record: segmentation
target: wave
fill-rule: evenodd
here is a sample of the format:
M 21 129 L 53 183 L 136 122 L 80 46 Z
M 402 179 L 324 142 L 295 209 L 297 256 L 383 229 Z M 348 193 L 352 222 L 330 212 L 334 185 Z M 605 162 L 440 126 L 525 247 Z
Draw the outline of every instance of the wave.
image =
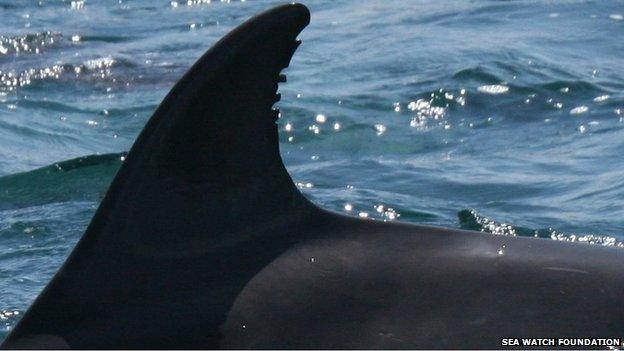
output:
M 98 201 L 104 194 L 110 182 L 125 158 L 126 153 L 114 153 L 110 154 L 94 155 L 85 156 L 57 163 L 41 168 L 26 172 L 9 175 L 0 178 L 0 210 L 5 210 L 36 206 L 50 203 L 70 201 Z
M 40 54 L 45 48 L 57 45 L 64 39 L 60 32 L 47 31 L 36 33 L 12 36 L 0 36 L 0 57 L 10 55 L 27 53 L 34 54 Z
M 128 42 L 132 41 L 136 39 L 136 37 L 125 36 L 111 35 L 85 35 L 80 37 L 80 42 L 94 42 L 115 43 L 119 43 Z
M 497 235 L 514 236 L 519 236 L 550 239 L 560 241 L 576 242 L 590 244 L 606 246 L 620 247 L 624 248 L 624 243 L 612 236 L 596 234 L 569 234 L 560 232 L 552 228 L 532 229 L 505 223 L 500 223 L 484 216 L 480 215 L 474 210 L 463 210 L 458 213 L 459 222 L 462 229 L 478 231 Z
M 0 91 L 11 91 L 21 87 L 29 86 L 39 81 L 58 80 L 65 77 L 89 79 L 119 81 L 112 74 L 112 67 L 135 67 L 133 63 L 127 60 L 114 58 L 109 56 L 88 60 L 80 64 L 56 64 L 52 66 L 41 68 L 31 68 L 18 72 L 11 71 L 7 72 L 0 71 Z
M 125 159 L 126 152 L 97 155 L 89 155 L 60 162 L 31 171 L 0 177 L 0 211 L 31 207 L 54 203 L 73 201 L 92 201 L 99 202 L 105 193 L 113 177 Z M 608 246 L 624 247 L 624 243 L 612 236 L 597 234 L 573 234 L 563 233 L 551 228 L 533 229 L 500 222 L 481 215 L 474 210 L 463 210 L 458 212 L 459 225 L 461 229 L 483 232 L 498 235 L 531 237 Z M 374 206 L 375 211 L 358 210 L 356 205 L 347 204 L 345 209 L 348 213 L 357 214 L 361 217 L 369 217 L 384 220 L 390 220 L 399 219 L 403 214 L 403 219 L 419 222 L 425 219 L 431 219 L 431 214 L 426 213 L 403 211 L 399 212 L 384 205 L 378 205 Z

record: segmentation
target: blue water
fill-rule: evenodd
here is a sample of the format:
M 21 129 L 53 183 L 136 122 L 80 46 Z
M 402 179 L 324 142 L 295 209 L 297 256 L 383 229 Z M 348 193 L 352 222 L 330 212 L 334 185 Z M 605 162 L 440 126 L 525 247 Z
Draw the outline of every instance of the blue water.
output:
M 397 220 L 470 229 L 504 235 L 521 235 L 623 247 L 624 238 L 624 25 L 624 2 L 620 1 L 345 1 L 309 1 L 313 22 L 300 36 L 303 42 L 286 72 L 289 83 L 281 85 L 280 147 L 285 164 L 296 183 L 309 198 L 324 208 L 378 220 Z M 132 142 L 166 93 L 200 55 L 229 30 L 252 15 L 281 1 L 20 1 L 0 0 L 0 340 L 4 337 L 61 264 L 83 232 Z

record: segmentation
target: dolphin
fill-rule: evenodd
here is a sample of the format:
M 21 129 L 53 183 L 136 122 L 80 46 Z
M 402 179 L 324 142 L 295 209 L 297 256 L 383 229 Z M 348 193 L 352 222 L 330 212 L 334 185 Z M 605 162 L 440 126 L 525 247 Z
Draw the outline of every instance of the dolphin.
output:
M 279 100 L 278 83 L 286 80 L 282 74 L 300 42 L 296 37 L 310 21 L 309 11 L 301 4 L 287 4 L 267 11 L 248 20 L 218 42 L 200 58 L 167 95 L 133 145 L 87 229 L 70 256 L 5 340 L 3 348 L 321 348 L 500 348 L 503 338 L 546 338 L 555 337 L 610 338 L 624 335 L 624 252 L 620 249 L 538 239 L 501 236 L 453 229 L 359 219 L 323 210 L 306 199 L 293 183 L 280 158 L 276 121 L 279 111 L 272 106 Z

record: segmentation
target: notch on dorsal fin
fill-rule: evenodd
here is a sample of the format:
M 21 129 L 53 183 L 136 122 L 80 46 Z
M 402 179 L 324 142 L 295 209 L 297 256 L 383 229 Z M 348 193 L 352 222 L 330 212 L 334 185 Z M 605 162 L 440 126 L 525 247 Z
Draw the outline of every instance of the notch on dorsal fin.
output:
M 100 225 L 110 226 L 110 214 L 117 216 L 119 211 L 133 216 L 124 224 L 119 223 L 108 232 L 124 233 L 119 241 L 131 241 L 127 247 L 160 250 L 164 242 L 184 250 L 196 250 L 219 242 L 219 246 L 242 239 L 238 234 L 250 228 L 240 226 L 240 217 L 255 218 L 258 225 L 276 226 L 276 213 L 302 213 L 313 207 L 299 192 L 284 167 L 279 152 L 276 122 L 278 111 L 273 106 L 278 99 L 277 91 L 283 69 L 287 67 L 300 42 L 295 38 L 309 22 L 309 12 L 303 5 L 289 4 L 272 9 L 245 22 L 222 39 L 201 57 L 168 94 L 146 126 L 129 153 L 89 230 Z M 203 218 L 207 227 L 218 229 L 211 233 L 202 233 L 200 238 L 181 238 L 180 227 L 183 223 L 197 223 L 198 218 Z M 169 216 L 166 224 L 158 223 L 152 231 L 128 230 L 138 222 L 137 216 Z M 198 242 L 206 243 L 206 235 L 213 235 L 210 244 L 197 246 Z M 174 218 L 170 208 L 172 203 L 180 203 L 174 211 L 178 212 Z
M 56 347 L 48 341 L 56 340 L 73 347 L 168 347 L 216 347 L 218 340 L 218 326 L 241 285 L 274 256 L 317 209 L 298 192 L 280 159 L 274 103 L 278 100 L 277 87 L 285 79 L 280 75 L 299 44 L 296 37 L 309 22 L 309 12 L 303 5 L 289 4 L 272 9 L 248 20 L 217 43 L 199 59 L 164 99 L 132 147 L 87 230 L 64 265 L 6 340 L 4 346 Z M 261 246 L 272 240 L 277 243 L 273 252 Z

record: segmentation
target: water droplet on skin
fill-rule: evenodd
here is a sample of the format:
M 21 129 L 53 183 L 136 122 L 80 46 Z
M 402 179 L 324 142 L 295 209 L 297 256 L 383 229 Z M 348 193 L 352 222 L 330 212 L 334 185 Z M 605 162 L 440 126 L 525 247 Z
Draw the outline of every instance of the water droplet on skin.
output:
M 344 208 L 347 211 L 351 211 L 353 210 L 353 206 L 350 204 L 346 204 L 345 203 Z
M 504 255 L 505 251 L 506 245 L 502 245 L 497 252 L 498 255 Z

